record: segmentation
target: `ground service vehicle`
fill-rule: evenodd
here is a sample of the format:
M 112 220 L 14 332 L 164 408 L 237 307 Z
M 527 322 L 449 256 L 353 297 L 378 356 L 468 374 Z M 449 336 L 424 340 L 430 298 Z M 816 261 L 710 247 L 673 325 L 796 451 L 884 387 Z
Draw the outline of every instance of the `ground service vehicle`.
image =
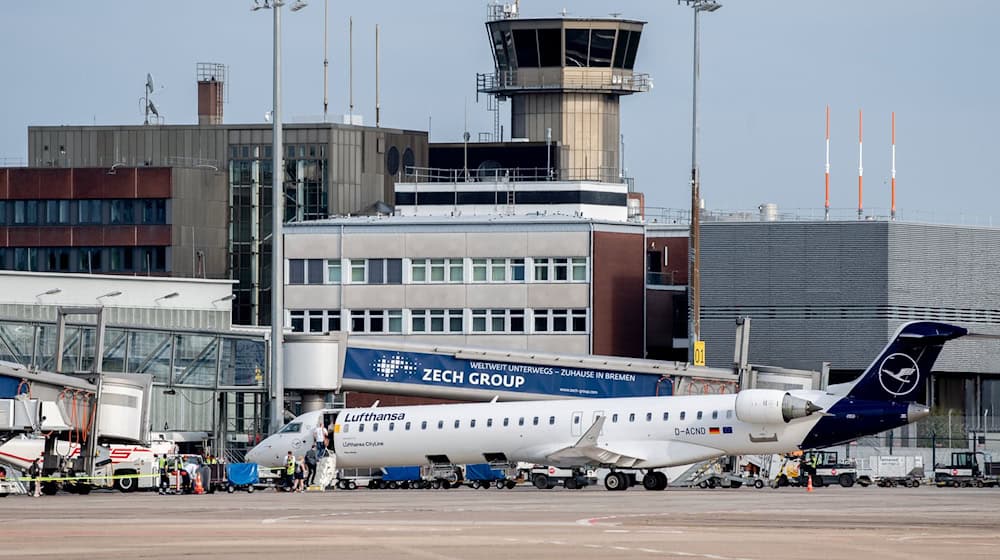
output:
M 837 451 L 810 451 L 804 455 L 804 462 L 806 466 L 805 474 L 813 476 L 813 486 L 820 486 L 838 484 L 843 487 L 850 487 L 854 485 L 857 479 L 857 468 L 853 462 L 840 462 Z
M 857 483 L 866 487 L 873 484 L 883 487 L 895 487 L 899 486 L 915 488 L 919 486 L 924 477 L 923 457 L 919 456 L 905 456 L 891 455 L 889 456 L 872 456 L 859 462 Z
M 970 452 L 956 452 L 952 453 L 950 465 L 935 465 L 935 482 L 936 486 L 967 487 L 971 486 L 980 487 L 992 487 L 1000 484 L 1000 479 L 996 476 L 986 474 L 992 470 L 992 464 L 986 461 L 986 456 L 981 452 Z
M 534 465 L 530 470 L 528 474 L 529 478 L 534 486 L 539 489 L 551 489 L 558 485 L 562 485 L 567 489 L 580 489 L 591 484 L 593 479 L 585 470 L 578 468 L 560 468 L 548 466 Z M 634 478 L 629 481 L 630 485 L 635 483 Z

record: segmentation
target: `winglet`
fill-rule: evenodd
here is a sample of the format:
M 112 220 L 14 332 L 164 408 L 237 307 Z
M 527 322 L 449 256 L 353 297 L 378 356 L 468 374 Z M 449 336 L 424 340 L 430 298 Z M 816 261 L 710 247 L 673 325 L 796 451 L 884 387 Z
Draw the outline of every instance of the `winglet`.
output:
M 572 446 L 572 448 L 577 448 L 592 447 L 596 446 L 598 437 L 602 430 L 606 417 L 602 415 L 597 417 L 592 426 L 583 435 L 577 443 Z

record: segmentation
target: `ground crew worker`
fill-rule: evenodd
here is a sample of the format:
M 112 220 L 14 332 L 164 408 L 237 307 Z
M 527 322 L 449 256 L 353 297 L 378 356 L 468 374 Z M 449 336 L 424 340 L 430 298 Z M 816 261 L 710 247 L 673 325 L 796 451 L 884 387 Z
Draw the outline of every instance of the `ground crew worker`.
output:
M 41 464 L 39 458 L 36 458 L 29 468 L 28 473 L 31 480 L 31 489 L 33 497 L 40 497 L 40 493 L 41 483 L 40 479 L 42 472 Z
M 315 483 L 315 477 L 318 465 L 316 444 L 305 454 L 305 462 L 308 472 L 306 475 L 306 480 L 305 485 L 307 488 Z
M 159 488 L 159 493 L 164 495 L 169 486 L 169 478 L 167 468 L 167 459 L 166 454 L 158 455 L 158 465 L 160 477 Z
M 285 481 L 287 491 L 293 491 L 293 481 L 296 465 L 296 461 L 292 451 L 288 451 L 286 456 Z

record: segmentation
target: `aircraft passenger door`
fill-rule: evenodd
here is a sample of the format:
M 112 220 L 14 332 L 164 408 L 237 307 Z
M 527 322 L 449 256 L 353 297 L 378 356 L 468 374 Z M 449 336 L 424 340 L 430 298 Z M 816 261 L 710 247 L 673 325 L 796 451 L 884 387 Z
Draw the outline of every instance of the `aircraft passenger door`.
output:
M 592 421 L 590 425 L 592 426 L 594 422 L 595 422 L 601 417 L 606 417 L 606 411 L 600 410 L 594 412 Z M 603 425 L 599 435 L 604 435 L 605 431 Z M 588 430 L 589 428 L 591 426 L 588 426 Z
M 577 411 L 572 413 L 571 424 L 571 436 L 582 436 L 582 425 L 583 411 Z
M 323 424 L 328 430 L 328 447 L 331 452 L 336 452 L 335 441 L 336 441 L 335 432 L 336 421 L 339 414 L 339 412 L 330 413 L 324 414 L 323 420 Z

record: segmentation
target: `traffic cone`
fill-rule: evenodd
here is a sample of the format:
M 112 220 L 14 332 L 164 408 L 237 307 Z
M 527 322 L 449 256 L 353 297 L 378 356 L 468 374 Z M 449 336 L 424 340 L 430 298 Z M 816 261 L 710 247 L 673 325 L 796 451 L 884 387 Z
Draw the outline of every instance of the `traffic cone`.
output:
M 810 474 L 808 477 L 807 490 L 807 492 L 812 492 L 814 491 L 813 486 L 812 477 Z
M 194 489 L 194 493 L 199 495 L 204 494 L 204 489 L 202 484 L 201 479 L 200 473 L 197 473 L 195 477 Z M 810 480 L 810 492 L 811 490 L 811 478 Z

